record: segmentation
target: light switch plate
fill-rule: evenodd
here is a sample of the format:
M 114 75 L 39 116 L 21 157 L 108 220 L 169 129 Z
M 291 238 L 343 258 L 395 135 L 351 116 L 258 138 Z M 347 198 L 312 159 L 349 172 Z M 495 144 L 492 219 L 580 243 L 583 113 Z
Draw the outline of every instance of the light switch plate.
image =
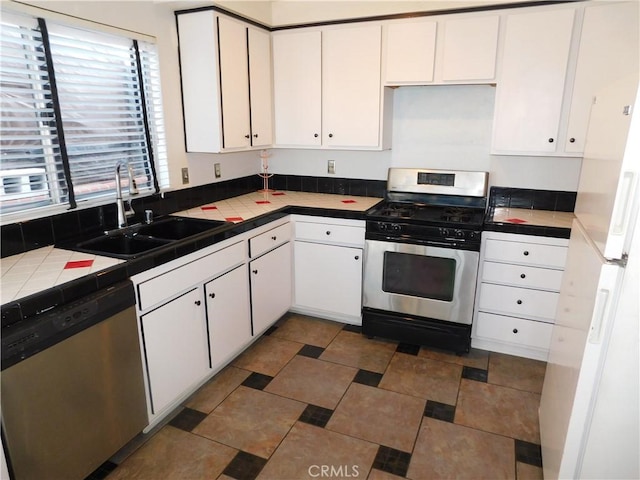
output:
M 328 170 L 327 170 L 329 174 L 335 174 L 335 160 L 328 160 Z
M 187 166 L 181 169 L 182 177 L 182 184 L 188 184 L 189 182 L 189 174 Z
M 220 178 L 221 176 L 221 170 L 220 163 L 215 163 L 214 166 L 214 170 L 215 178 Z

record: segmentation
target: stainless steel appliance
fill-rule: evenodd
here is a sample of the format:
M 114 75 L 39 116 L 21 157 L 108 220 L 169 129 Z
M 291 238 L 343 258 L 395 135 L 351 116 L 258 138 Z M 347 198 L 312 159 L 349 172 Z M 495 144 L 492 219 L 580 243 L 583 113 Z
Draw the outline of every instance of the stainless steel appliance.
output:
M 133 285 L 127 281 L 35 317 L 2 328 L 2 370 L 1 379 L 3 440 L 7 450 L 9 467 L 13 479 L 83 479 L 120 449 L 147 425 L 146 407 L 140 349 L 136 320 Z
M 408 343 L 427 345 L 464 353 L 470 350 L 470 338 L 483 219 L 486 206 L 488 176 L 487 172 L 452 171 L 402 168 L 390 168 L 388 174 L 386 199 L 367 214 L 365 241 L 363 297 L 363 334 L 370 336 L 380 336 Z

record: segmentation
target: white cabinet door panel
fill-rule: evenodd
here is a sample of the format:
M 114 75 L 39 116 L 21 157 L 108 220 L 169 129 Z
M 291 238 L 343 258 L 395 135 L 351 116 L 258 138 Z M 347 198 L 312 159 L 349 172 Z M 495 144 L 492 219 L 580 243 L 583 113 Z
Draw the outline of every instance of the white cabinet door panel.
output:
M 496 61 L 500 16 L 494 16 L 459 18 L 444 21 L 444 47 L 442 80 L 447 81 L 485 80 L 494 79 Z
M 205 377 L 208 371 L 209 361 L 202 289 L 198 288 L 190 291 L 170 302 L 142 316 L 141 320 L 153 415 L 160 412 L 169 405 L 184 392 L 188 390 Z
M 566 262 L 567 248 L 563 246 L 547 245 L 532 243 L 504 241 L 500 240 L 488 239 L 485 243 L 485 247 L 484 260 L 536 266 L 563 269 Z
M 476 332 L 477 336 L 489 339 L 530 347 L 542 349 L 548 349 L 551 340 L 553 325 L 548 323 L 531 321 L 513 317 L 497 315 L 480 312 L 478 316 L 478 324 Z
M 385 44 L 386 62 L 384 79 L 386 84 L 392 85 L 406 83 L 428 83 L 433 81 L 436 43 L 437 21 L 421 21 L 419 22 L 411 22 L 391 23 L 385 26 Z
M 514 287 L 483 283 L 480 290 L 479 309 L 483 311 L 536 319 L 553 323 L 555 318 L 557 305 L 560 293 Z
M 248 28 L 250 94 L 251 108 L 251 146 L 269 146 L 272 142 L 272 114 L 271 47 L 271 38 L 268 32 L 261 30 Z
M 491 262 L 484 261 L 482 271 L 482 280 L 485 282 L 498 283 L 527 288 L 533 288 L 559 292 L 561 283 L 563 271 L 551 269 Z

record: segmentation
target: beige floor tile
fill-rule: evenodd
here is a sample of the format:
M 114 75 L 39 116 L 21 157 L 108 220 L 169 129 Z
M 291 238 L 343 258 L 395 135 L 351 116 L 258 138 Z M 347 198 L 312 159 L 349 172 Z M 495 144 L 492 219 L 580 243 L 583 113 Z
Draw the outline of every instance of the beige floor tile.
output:
M 455 423 L 499 434 L 533 443 L 540 444 L 540 439 L 537 413 L 540 401 L 540 395 L 497 385 L 487 384 L 470 380 L 462 379 L 455 416 Z
M 330 409 L 334 409 L 346 391 L 358 370 L 354 368 L 302 356 L 295 356 L 266 387 L 265 391 L 304 402 Z
M 543 480 L 543 469 L 539 467 L 520 462 L 516 463 L 517 480 Z
M 490 480 L 515 479 L 515 464 L 514 441 L 505 437 L 425 417 L 423 420 L 409 467 L 407 477 L 413 480 L 432 479 L 486 479 Z
M 418 356 L 422 358 L 427 358 L 460 365 L 486 370 L 488 365 L 489 353 L 488 351 L 481 350 L 472 348 L 468 354 L 458 356 L 458 355 L 451 353 L 424 347 L 419 351 Z
M 241 369 L 232 366 L 228 366 L 217 374 L 206 384 L 187 402 L 186 406 L 204 413 L 209 413 L 215 408 L 237 387 L 252 373 L 247 370 Z
M 341 331 L 325 350 L 320 357 L 321 359 L 333 362 L 368 370 L 379 373 L 383 373 L 387 367 L 397 347 L 397 343 L 383 340 L 373 339 L 369 339 L 358 333 L 345 331 Z
M 194 433 L 267 459 L 273 452 L 306 407 L 304 403 L 284 398 L 258 390 L 240 386 L 192 431 Z
M 258 480 L 294 480 L 328 478 L 338 478 L 365 479 L 376 455 L 378 446 L 374 444 L 317 427 L 298 422 L 286 437 L 258 476 Z M 321 477 L 324 468 L 327 474 Z
M 546 369 L 546 362 L 492 352 L 489 358 L 488 382 L 494 384 L 506 386 L 516 389 L 523 390 L 535 393 L 541 393 Z
M 164 479 L 193 479 L 216 478 L 233 458 L 237 452 L 235 449 L 169 426 L 165 426 L 147 442 L 121 464 L 108 476 L 108 480 L 118 480 L 147 479 L 151 480 Z
M 462 366 L 428 359 L 400 353 L 395 353 L 378 387 L 397 392 L 415 396 L 425 399 L 433 400 L 455 406 L 462 372 Z
M 326 347 L 342 329 L 343 325 L 338 323 L 297 314 L 289 314 L 286 319 L 279 324 L 277 329 L 272 334 L 272 336 L 315 346 L 322 347 Z
M 300 343 L 269 336 L 264 336 L 238 357 L 232 364 L 236 367 L 267 375 L 274 376 L 294 357 L 303 345 Z
M 327 429 L 387 446 L 406 452 L 411 452 L 419 425 L 424 412 L 425 401 L 418 398 L 369 386 L 353 383 L 349 388 L 327 424 Z

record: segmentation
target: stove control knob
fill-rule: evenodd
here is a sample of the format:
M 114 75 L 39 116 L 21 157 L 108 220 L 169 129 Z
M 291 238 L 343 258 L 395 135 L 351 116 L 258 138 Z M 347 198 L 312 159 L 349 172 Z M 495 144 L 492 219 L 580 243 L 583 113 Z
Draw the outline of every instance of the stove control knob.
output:
M 466 238 L 465 237 L 465 232 L 462 230 L 455 230 L 454 234 L 455 238 L 462 239 Z
M 440 228 L 440 233 L 441 237 L 447 238 L 450 237 L 450 233 L 449 229 L 445 228 Z
M 398 224 L 392 224 L 391 226 L 391 230 L 394 232 L 400 232 L 401 230 L 401 226 Z
M 381 222 L 380 222 L 376 225 L 378 225 L 378 230 L 382 231 L 386 231 L 388 228 L 388 224 Z

